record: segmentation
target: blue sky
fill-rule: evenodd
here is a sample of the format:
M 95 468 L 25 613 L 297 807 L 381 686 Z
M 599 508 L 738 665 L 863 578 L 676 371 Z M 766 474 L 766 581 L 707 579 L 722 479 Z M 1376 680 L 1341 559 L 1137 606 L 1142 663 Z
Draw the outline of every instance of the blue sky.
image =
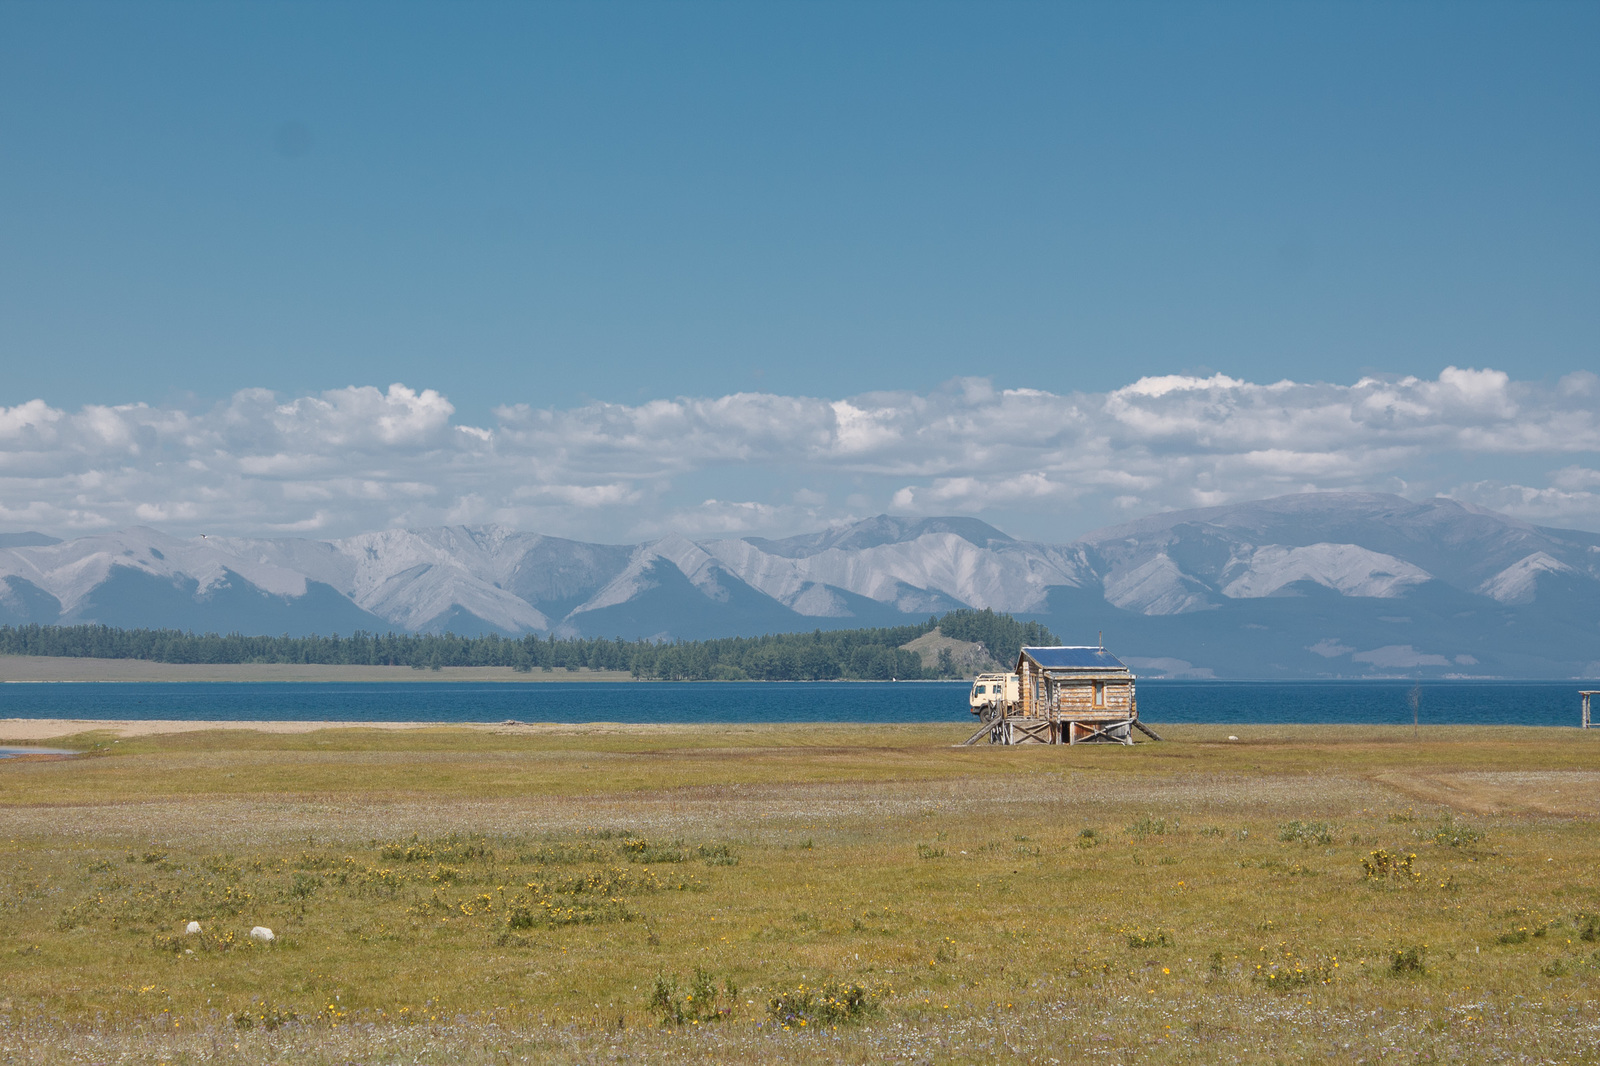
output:
M 1560 381 L 1600 362 L 1600 4 L 96 4 L 0 2 L 0 410 L 38 400 L 70 420 L 101 404 L 220 419 L 241 390 L 270 389 L 281 404 L 399 383 L 445 397 L 453 424 L 497 431 L 516 404 L 574 419 L 594 406 L 754 393 L 834 401 L 890 390 L 935 407 L 965 379 L 1099 401 L 1142 378 L 1175 375 L 1250 383 L 1439 380 L 1447 366 L 1503 370 L 1523 400 L 1596 407 Z M 443 516 L 548 523 L 573 532 L 717 526 L 675 516 L 705 500 L 773 508 L 765 532 L 914 503 L 939 478 L 1001 476 L 1000 468 L 819 472 L 785 453 L 761 467 L 733 451 L 663 473 L 609 469 L 607 484 L 665 479 L 590 521 L 500 507 L 324 511 L 323 529 Z M 1313 463 L 1283 485 L 1435 492 L 1482 484 L 1485 505 L 1511 507 L 1507 493 L 1578 493 L 1529 516 L 1595 525 L 1592 443 L 1477 451 L 1416 445 L 1409 458 L 1334 483 Z M 83 528 L 124 519 L 137 501 L 181 524 L 176 474 L 130 489 L 75 485 L 64 510 L 40 510 L 47 479 L 103 471 L 78 450 L 52 464 L 39 437 L 0 485 L 0 524 Z M 1012 511 L 953 493 L 945 500 L 1042 536 L 1202 497 L 1106 491 L 1069 516 L 1060 497 Z M 427 480 L 399 455 L 358 476 L 388 485 Z M 1241 477 L 1217 490 L 1235 496 L 1274 488 Z

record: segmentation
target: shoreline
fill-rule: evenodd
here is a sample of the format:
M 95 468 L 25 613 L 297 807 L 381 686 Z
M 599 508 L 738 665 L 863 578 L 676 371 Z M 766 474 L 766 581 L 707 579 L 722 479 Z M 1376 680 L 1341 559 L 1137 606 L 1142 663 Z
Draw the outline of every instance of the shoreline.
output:
M 210 731 L 241 731 L 272 735 L 296 735 L 335 730 L 469 732 L 514 737 L 647 735 L 658 736 L 766 732 L 777 733 L 839 728 L 863 731 L 949 729 L 953 735 L 964 734 L 970 723 L 938 719 L 892 722 L 819 721 L 623 722 L 612 721 L 568 722 L 506 720 L 497 722 L 435 721 L 136 719 L 34 718 L 0 718 L 0 745 L 29 744 L 94 733 L 110 733 L 118 740 Z M 1307 743 L 1412 742 L 1415 728 L 1410 724 L 1314 723 L 1158 722 L 1164 741 L 1140 740 L 1135 747 L 1172 743 L 1217 743 L 1231 747 L 1262 743 Z M 1488 733 L 1546 736 L 1558 732 L 1586 738 L 1584 731 L 1570 725 L 1491 724 L 1438 724 L 1421 726 L 1422 743 L 1457 742 Z M 1038 746 L 1039 751 L 1069 750 L 1062 746 Z M 1129 750 L 1113 746 L 1094 746 L 1112 750 Z M 988 751 L 984 744 L 969 750 Z
M 685 723 L 630 723 L 608 722 L 574 723 L 544 722 L 445 722 L 413 721 L 138 719 L 76 719 L 0 718 L 0 743 L 40 741 L 95 732 L 113 733 L 119 739 L 211 731 L 248 731 L 271 735 L 296 735 L 328 730 L 418 731 L 427 730 L 484 732 L 505 735 L 604 735 L 620 733 L 665 734 L 681 730 L 704 731 L 704 727 Z M 719 726 L 743 729 L 807 725 L 811 723 L 714 723 Z

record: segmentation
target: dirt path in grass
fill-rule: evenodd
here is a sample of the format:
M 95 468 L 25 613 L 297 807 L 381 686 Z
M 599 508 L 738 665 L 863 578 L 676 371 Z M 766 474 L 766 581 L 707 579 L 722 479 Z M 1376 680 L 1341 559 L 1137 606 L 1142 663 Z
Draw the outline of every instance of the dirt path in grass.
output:
M 1581 770 L 1556 770 L 1552 771 L 1487 771 L 1440 773 L 1391 772 L 1373 775 L 1372 779 L 1420 802 L 1444 805 L 1463 812 L 1486 815 L 1512 813 L 1544 814 L 1581 818 L 1600 817 L 1600 773 Z

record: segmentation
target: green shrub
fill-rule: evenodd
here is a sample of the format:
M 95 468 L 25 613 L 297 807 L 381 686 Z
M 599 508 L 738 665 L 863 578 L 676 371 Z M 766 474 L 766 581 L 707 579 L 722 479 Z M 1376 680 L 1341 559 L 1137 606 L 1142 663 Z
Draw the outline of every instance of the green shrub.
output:
M 1370 853 L 1368 857 L 1363 859 L 1364 878 L 1370 880 L 1409 883 L 1420 880 L 1421 876 L 1413 868 L 1415 854 L 1399 855 L 1380 848 Z
M 1323 958 L 1303 956 L 1286 944 L 1280 943 L 1276 954 L 1257 964 L 1251 975 L 1252 981 L 1269 991 L 1292 991 L 1310 986 L 1332 984 L 1339 966 L 1337 955 Z
M 555 843 L 538 846 L 530 850 L 518 852 L 515 859 L 516 864 L 547 865 L 568 865 L 604 862 L 610 857 L 610 852 L 602 850 L 591 845 L 580 845 L 561 843 Z
M 1280 826 L 1279 841 L 1298 843 L 1305 847 L 1316 845 L 1331 845 L 1333 841 L 1333 829 L 1328 823 L 1316 821 L 1306 822 L 1295 820 Z
M 1496 943 L 1503 945 L 1513 945 L 1526 943 L 1531 939 L 1547 937 L 1549 926 L 1542 924 L 1531 926 L 1522 925 L 1497 936 Z
M 772 1020 L 787 1027 L 801 1027 L 813 1025 L 839 1025 L 859 1021 L 878 1011 L 877 996 L 860 983 L 830 979 L 814 989 L 803 984 L 769 999 L 768 1012 Z
M 1414 945 L 1397 949 L 1391 952 L 1389 970 L 1392 975 L 1401 976 L 1420 976 L 1426 973 L 1424 962 L 1426 945 Z
M 1431 837 L 1435 845 L 1454 847 L 1470 847 L 1481 843 L 1484 834 L 1479 830 L 1470 826 L 1456 823 L 1451 815 L 1447 813 Z
M 736 866 L 740 860 L 727 844 L 716 844 L 714 845 L 700 845 L 696 850 L 697 855 L 706 866 Z
M 1137 931 L 1123 930 L 1128 947 L 1135 950 L 1159 947 L 1173 947 L 1173 940 L 1171 934 L 1167 931 L 1158 929 L 1141 932 Z
M 1600 941 L 1600 914 L 1584 912 L 1579 914 L 1576 919 L 1576 923 L 1580 939 L 1585 942 L 1593 942 Z
M 713 975 L 697 966 L 686 990 L 682 990 L 676 975 L 657 975 L 648 1004 L 662 1026 L 696 1025 L 723 1020 L 732 1014 L 737 1004 L 739 988 L 731 979 L 726 979 L 719 990 Z
M 671 845 L 654 844 L 642 837 L 624 839 L 621 845 L 621 851 L 629 862 L 653 864 L 668 863 L 680 863 L 687 860 L 688 854 L 683 850 L 681 842 L 675 842 Z

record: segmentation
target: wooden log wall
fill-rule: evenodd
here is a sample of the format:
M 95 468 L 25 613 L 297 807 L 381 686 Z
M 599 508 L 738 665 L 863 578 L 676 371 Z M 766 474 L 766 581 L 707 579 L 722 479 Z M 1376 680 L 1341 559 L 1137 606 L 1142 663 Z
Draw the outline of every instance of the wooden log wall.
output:
M 1114 712 L 1123 717 L 1131 715 L 1134 697 L 1134 685 L 1128 681 L 1105 681 L 1104 704 L 1096 705 L 1094 701 L 1094 681 L 1074 679 L 1070 681 L 1059 681 L 1054 684 L 1055 696 L 1052 708 L 1053 712 L 1060 715 L 1075 716 L 1081 712 L 1094 713 L 1105 713 Z

